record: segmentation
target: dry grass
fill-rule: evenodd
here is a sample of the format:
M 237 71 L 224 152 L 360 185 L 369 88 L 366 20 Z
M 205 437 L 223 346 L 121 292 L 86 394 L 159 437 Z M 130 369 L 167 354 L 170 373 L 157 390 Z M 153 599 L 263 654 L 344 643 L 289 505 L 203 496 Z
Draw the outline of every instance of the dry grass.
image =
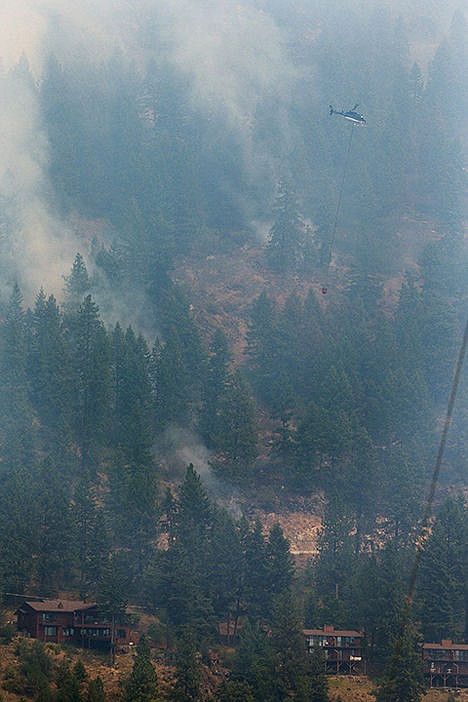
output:
M 103 682 L 106 694 L 106 698 L 110 701 L 119 699 L 122 682 L 129 676 L 133 665 L 133 656 L 129 654 L 120 654 L 116 656 L 116 664 L 112 667 L 109 663 L 109 658 L 104 655 L 98 655 L 92 652 L 68 646 L 64 648 L 56 644 L 47 644 L 46 649 L 54 664 L 59 664 L 62 659 L 66 658 L 72 668 L 80 658 L 85 668 L 89 679 L 100 677 Z M 0 646 L 0 698 L 2 702 L 19 702 L 22 696 L 3 690 L 3 683 L 5 679 L 5 674 L 8 670 L 12 671 L 18 668 L 19 662 L 15 653 L 17 640 L 9 644 Z M 155 663 L 162 692 L 172 685 L 173 674 L 171 669 L 155 661 Z
M 121 654 L 117 656 L 115 667 L 111 667 L 105 657 L 98 656 L 90 652 L 69 647 L 65 650 L 60 646 L 53 644 L 48 644 L 47 649 L 55 663 L 59 663 L 63 658 L 67 659 L 72 667 L 80 658 L 86 669 L 90 679 L 99 677 L 103 680 L 107 699 L 111 701 L 119 699 L 120 683 L 129 676 L 133 662 L 131 654 Z M 329 676 L 329 682 L 330 702 L 375 702 L 375 685 L 365 676 Z M 0 699 L 4 702 L 19 702 L 21 695 L 13 694 L 2 689 L 2 684 L 5 678 L 5 671 L 17 668 L 18 660 L 15 654 L 16 642 L 0 647 Z M 167 693 L 173 682 L 173 669 L 155 661 L 162 694 Z M 205 669 L 203 679 L 203 690 L 212 692 L 220 683 L 223 676 L 215 676 Z M 450 692 L 446 690 L 434 690 L 429 691 L 425 697 L 423 702 L 448 702 Z M 454 691 L 457 702 L 468 702 L 468 689 L 458 691 Z
M 375 694 L 376 686 L 365 676 L 331 676 L 329 679 L 329 689 L 331 702 L 336 702 L 341 698 L 341 702 L 375 702 Z M 449 690 L 439 690 L 433 689 L 428 691 L 424 698 L 424 702 L 447 702 L 450 694 Z M 468 702 L 468 689 L 458 691 L 454 691 L 457 702 Z

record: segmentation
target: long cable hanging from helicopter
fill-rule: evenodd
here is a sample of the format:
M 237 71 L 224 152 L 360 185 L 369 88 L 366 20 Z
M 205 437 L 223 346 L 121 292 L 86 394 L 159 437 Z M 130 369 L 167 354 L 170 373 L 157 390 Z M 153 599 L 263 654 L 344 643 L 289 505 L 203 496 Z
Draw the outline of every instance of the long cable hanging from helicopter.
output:
M 458 355 L 442 432 L 429 491 L 426 500 L 424 514 L 417 530 L 417 535 L 415 553 L 404 604 L 401 614 L 400 629 L 393 648 L 393 653 L 388 670 L 388 677 L 396 679 L 401 675 L 398 658 L 405 632 L 410 631 L 412 618 L 411 612 L 422 555 L 431 531 L 435 495 L 438 484 L 448 436 L 466 354 L 468 347 L 468 321 L 467 319 Z M 335 242 L 338 223 L 352 143 L 355 124 L 365 125 L 366 121 L 363 115 L 356 112 L 358 103 L 348 112 L 335 110 L 331 104 L 329 110 L 330 115 L 340 115 L 352 123 L 343 169 L 336 210 L 329 242 L 326 263 L 326 281 L 321 288 L 324 295 L 328 292 L 327 284 L 333 249 Z
M 329 272 L 336 235 L 343 195 L 352 144 L 354 129 L 356 124 L 362 125 L 366 124 L 366 120 L 364 116 L 356 111 L 358 104 L 356 104 L 351 111 L 336 111 L 331 104 L 329 107 L 329 115 L 337 114 L 343 117 L 347 120 L 351 122 L 351 128 L 344 163 L 336 210 L 330 238 L 328 246 L 328 250 L 326 259 L 326 279 L 322 287 L 322 294 L 328 293 L 328 284 Z
M 434 500 L 446 447 L 447 439 L 459 386 L 468 344 L 468 319 L 465 326 L 457 360 L 440 441 L 429 491 L 426 501 L 424 514 L 419 526 L 413 565 L 410 575 L 400 626 L 400 631 L 395 643 L 393 655 L 389 667 L 389 676 L 397 678 L 400 673 L 398 665 L 398 648 L 405 633 L 411 626 L 411 613 L 422 554 L 430 533 L 433 516 Z M 354 129 L 355 124 L 366 124 L 366 119 L 360 114 L 356 112 L 357 103 L 352 110 L 346 112 L 342 111 L 337 111 L 330 105 L 329 110 L 331 115 L 335 114 L 340 115 L 352 123 L 347 149 L 333 226 L 330 239 L 326 269 L 327 281 L 339 218 Z M 324 295 L 327 291 L 327 284 L 321 288 Z

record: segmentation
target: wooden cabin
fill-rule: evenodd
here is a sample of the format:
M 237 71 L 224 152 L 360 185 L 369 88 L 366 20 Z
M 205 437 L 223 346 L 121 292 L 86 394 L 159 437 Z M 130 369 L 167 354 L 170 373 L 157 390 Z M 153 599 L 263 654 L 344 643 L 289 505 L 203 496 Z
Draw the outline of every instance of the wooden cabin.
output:
M 112 624 L 108 615 L 104 613 L 96 603 L 87 603 L 82 601 L 60 600 L 25 601 L 16 611 L 18 631 L 44 642 L 69 643 L 88 648 L 110 648 L 113 639 L 116 646 L 124 646 L 130 643 L 130 630 L 129 626 L 121 622 L 114 623 L 114 637 L 112 630 Z
M 468 687 L 468 644 L 456 644 L 448 639 L 442 640 L 440 644 L 434 643 L 425 643 L 423 647 L 424 675 L 427 682 L 430 687 Z
M 335 630 L 333 626 L 326 625 L 321 629 L 307 629 L 303 632 L 305 637 L 308 650 L 312 651 L 314 647 L 318 647 L 323 651 L 325 662 L 325 672 L 331 674 L 361 674 L 365 673 L 365 662 L 363 658 L 362 649 L 363 633 L 353 630 Z

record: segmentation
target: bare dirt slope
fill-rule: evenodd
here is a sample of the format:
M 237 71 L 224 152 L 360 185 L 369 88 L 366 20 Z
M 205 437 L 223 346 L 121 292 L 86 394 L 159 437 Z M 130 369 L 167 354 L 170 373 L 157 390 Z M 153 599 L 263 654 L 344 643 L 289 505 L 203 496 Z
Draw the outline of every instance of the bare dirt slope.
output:
M 46 649 L 54 664 L 58 665 L 65 658 L 72 669 L 78 660 L 81 660 L 87 672 L 89 679 L 101 678 L 104 685 L 107 701 L 119 700 L 123 681 L 129 676 L 133 665 L 133 657 L 130 653 L 117 655 L 115 667 L 110 665 L 108 657 L 91 652 L 69 646 L 63 647 L 56 644 L 47 644 Z M 21 690 L 20 662 L 16 654 L 17 640 L 13 640 L 9 645 L 0 645 L 0 701 L 5 702 L 18 702 L 22 699 L 32 699 L 25 691 Z M 161 691 L 167 690 L 173 678 L 173 671 L 167 666 L 155 661 Z M 87 689 L 86 681 L 83 685 L 83 690 Z
M 375 694 L 376 686 L 365 676 L 338 676 L 329 678 L 329 689 L 331 702 L 338 702 L 339 698 L 343 702 L 375 702 Z M 424 698 L 424 702 L 447 702 L 449 697 L 450 692 L 454 692 L 457 702 L 468 702 L 468 689 L 453 691 L 433 689 L 428 691 Z
M 303 300 L 312 288 L 321 299 L 319 274 L 304 278 L 292 273 L 280 275 L 269 270 L 265 265 L 263 250 L 258 247 L 244 246 L 235 254 L 219 254 L 181 260 L 176 270 L 174 276 L 179 285 L 189 292 L 189 297 L 192 302 L 192 314 L 203 336 L 210 339 L 215 329 L 221 327 L 227 336 L 236 363 L 242 362 L 250 308 L 255 299 L 264 291 L 280 304 L 294 292 Z
M 123 654 L 117 655 L 115 667 L 111 667 L 107 659 L 86 651 L 69 647 L 64 648 L 51 643 L 47 648 L 49 654 L 57 665 L 65 657 L 72 668 L 79 659 L 83 662 L 90 679 L 99 677 L 103 680 L 107 701 L 112 702 L 120 699 L 121 685 L 130 673 L 133 661 L 132 654 Z M 375 685 L 365 676 L 329 676 L 330 702 L 375 702 Z M 24 693 L 8 691 L 8 681 L 17 674 L 19 662 L 15 652 L 16 644 L 14 640 L 11 644 L 0 646 L 0 699 L 4 702 L 18 702 L 26 698 Z M 173 682 L 174 669 L 155 659 L 154 664 L 157 670 L 161 693 L 167 694 Z M 208 696 L 218 687 L 224 676 L 217 675 L 205 668 L 203 674 L 203 687 Z M 429 690 L 424 698 L 424 702 L 448 702 L 450 690 Z M 454 691 L 456 702 L 468 702 L 468 689 Z

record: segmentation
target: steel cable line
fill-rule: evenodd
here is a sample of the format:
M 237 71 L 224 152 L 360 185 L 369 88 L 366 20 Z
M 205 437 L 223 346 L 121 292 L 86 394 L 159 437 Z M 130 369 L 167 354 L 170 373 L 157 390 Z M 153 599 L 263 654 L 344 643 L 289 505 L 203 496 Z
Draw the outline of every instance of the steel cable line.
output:
M 417 541 L 415 558 L 408 587 L 407 597 L 407 601 L 410 605 L 413 600 L 421 556 L 428 537 L 436 489 L 439 481 L 440 472 L 448 435 L 459 385 L 468 343 L 468 318 L 461 344 L 457 361 L 442 432 L 432 478 L 422 522 Z
M 355 125 L 352 124 L 346 152 L 341 183 L 339 193 L 337 205 L 329 245 L 326 269 L 326 282 L 328 282 L 329 269 L 331 263 L 332 253 L 334 246 L 341 207 L 345 183 L 352 143 L 354 129 Z M 322 290 L 326 293 L 326 283 Z
M 424 513 L 416 544 L 416 549 L 401 620 L 398 636 L 393 647 L 393 653 L 387 678 L 397 679 L 400 673 L 399 662 L 399 648 L 405 636 L 406 632 L 411 630 L 411 612 L 422 553 L 430 532 L 434 499 L 440 475 L 441 468 L 446 446 L 448 434 L 453 414 L 454 407 L 458 391 L 468 343 L 468 318 L 467 320 L 456 364 L 443 427 Z

